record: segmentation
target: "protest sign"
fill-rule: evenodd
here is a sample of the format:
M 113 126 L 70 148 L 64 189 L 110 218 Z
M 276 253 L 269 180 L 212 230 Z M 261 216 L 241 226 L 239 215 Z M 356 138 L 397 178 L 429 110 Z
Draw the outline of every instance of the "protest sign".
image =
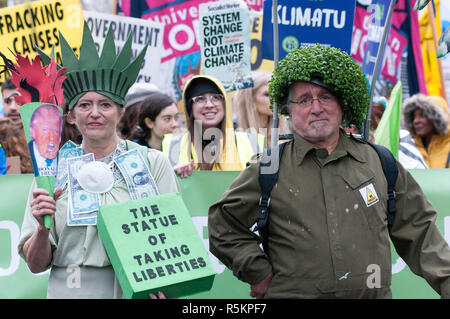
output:
M 207 3 L 199 5 L 200 26 L 201 60 L 203 74 L 213 76 L 221 81 L 227 91 L 231 91 L 253 87 L 253 82 L 251 74 L 250 55 L 251 56 L 249 11 L 244 2 L 230 0 L 217 3 Z
M 128 298 L 148 298 L 150 292 L 157 294 L 161 290 L 169 299 L 192 294 L 211 289 L 215 274 L 206 251 L 200 238 L 197 233 L 189 213 L 179 193 L 171 193 L 138 200 L 132 200 L 116 204 L 100 206 L 97 225 L 99 233 L 124 294 Z
M 57 156 L 59 144 L 61 139 L 63 112 L 62 108 L 55 105 L 36 102 L 30 102 L 19 107 L 29 151 L 37 186 L 46 190 L 49 192 L 49 196 L 53 196 L 54 188 L 54 184 L 56 179 L 57 169 Z M 44 218 L 46 228 L 50 230 L 51 224 L 51 216 L 47 214 Z
M 13 156 L 9 157 L 6 157 L 7 167 L 7 174 L 19 174 L 21 173 L 20 160 L 20 156 Z
M 83 25 L 82 8 L 79 0 L 71 0 L 59 1 L 48 0 L 44 1 L 35 1 L 12 7 L 0 9 L 0 34 L 2 41 L 3 53 L 11 60 L 16 60 L 10 50 L 15 54 L 33 57 L 36 55 L 35 45 L 48 54 L 50 54 L 52 47 L 55 46 L 56 62 L 60 64 L 61 60 L 59 45 L 59 31 L 66 35 L 70 35 L 70 42 L 76 53 L 78 53 L 81 44 L 82 30 Z M 4 82 L 8 74 L 5 72 L 0 75 L 0 82 Z
M 166 0 L 153 0 L 139 1 L 121 0 L 117 6 L 118 14 L 164 23 L 164 53 L 161 59 L 160 74 L 161 83 L 166 84 L 160 89 L 177 100 L 181 100 L 183 87 L 193 76 L 200 74 L 200 47 L 199 4 L 206 3 L 219 3 L 218 1 L 208 0 L 193 1 L 189 0 L 172 1 Z M 273 72 L 273 61 L 263 60 L 261 53 L 261 41 L 263 0 L 245 0 L 250 10 L 251 25 L 250 29 L 251 47 L 251 70 L 258 69 Z
M 371 7 L 358 4 L 355 9 L 355 13 L 353 35 L 351 49 L 351 54 L 354 59 L 362 64 L 364 69 L 364 73 L 370 76 L 372 75 L 382 31 L 387 14 L 388 6 L 372 5 Z M 404 18 L 402 19 L 400 14 L 394 12 L 392 19 L 392 26 L 389 32 L 385 48 L 384 55 L 381 66 L 381 75 L 392 83 L 396 83 L 399 77 L 398 71 L 401 61 L 402 55 L 408 43 L 408 40 L 403 33 L 398 28 L 403 22 Z M 383 12 L 384 18 L 381 22 L 379 16 Z M 370 56 L 366 51 L 371 51 Z
M 317 1 L 303 0 L 294 1 L 280 0 L 277 7 L 279 38 L 279 59 L 284 58 L 288 53 L 301 46 L 306 46 L 318 43 L 323 45 L 335 47 L 350 53 L 353 23 L 353 19 L 355 7 L 355 0 L 344 0 L 340 1 L 330 0 Z M 263 24 L 262 53 L 263 58 L 272 60 L 274 59 L 273 48 L 273 32 L 272 1 L 268 0 L 264 2 Z
M 164 51 L 163 42 L 164 25 L 152 21 L 139 19 L 107 14 L 91 11 L 83 11 L 83 16 L 91 31 L 98 52 L 101 52 L 108 29 L 111 26 L 114 32 L 114 36 L 117 54 L 120 52 L 130 32 L 133 32 L 132 49 L 132 58 L 133 60 L 144 47 L 148 43 L 146 54 L 138 76 L 135 82 L 154 83 L 157 85 L 161 83 L 160 74 L 160 68 L 161 57 Z

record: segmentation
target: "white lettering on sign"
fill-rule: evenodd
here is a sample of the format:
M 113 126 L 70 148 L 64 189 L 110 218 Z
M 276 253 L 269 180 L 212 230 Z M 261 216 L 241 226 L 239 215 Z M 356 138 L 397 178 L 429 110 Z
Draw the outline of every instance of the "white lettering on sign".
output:
M 20 232 L 19 228 L 15 222 L 9 221 L 0 221 L 0 229 L 4 229 L 9 230 L 10 234 L 11 252 L 11 259 L 9 267 L 5 269 L 0 267 L 0 276 L 8 276 L 14 273 L 18 269 L 20 261 L 19 255 L 17 251 L 17 247 L 18 245 Z
M 278 5 L 277 9 L 278 15 L 278 20 L 281 24 L 286 25 L 308 26 L 315 27 L 321 27 L 328 28 L 333 27 L 337 29 L 341 29 L 345 26 L 346 16 L 346 11 L 344 10 L 340 12 L 338 10 L 322 8 L 324 9 L 316 9 L 313 11 L 309 8 L 295 7 L 291 7 L 290 9 L 286 6 Z M 272 24 L 273 22 L 273 16 L 272 18 Z

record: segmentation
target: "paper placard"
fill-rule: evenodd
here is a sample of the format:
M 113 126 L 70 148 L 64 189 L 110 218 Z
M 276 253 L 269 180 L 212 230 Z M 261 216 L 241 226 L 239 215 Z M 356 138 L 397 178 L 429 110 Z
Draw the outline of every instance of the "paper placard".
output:
M 116 204 L 100 206 L 98 216 L 97 227 L 101 238 L 124 294 L 126 298 L 149 298 L 149 293 L 163 292 L 167 298 L 175 298 L 193 294 L 211 289 L 215 273 L 201 239 L 196 230 L 189 213 L 179 193 L 170 193 L 145 199 L 133 200 Z
M 231 91 L 244 89 L 253 87 L 253 82 L 251 72 L 251 51 L 250 28 L 250 17 L 248 8 L 244 2 L 232 0 L 199 4 L 201 63 L 202 74 L 213 76 L 221 81 L 226 91 Z

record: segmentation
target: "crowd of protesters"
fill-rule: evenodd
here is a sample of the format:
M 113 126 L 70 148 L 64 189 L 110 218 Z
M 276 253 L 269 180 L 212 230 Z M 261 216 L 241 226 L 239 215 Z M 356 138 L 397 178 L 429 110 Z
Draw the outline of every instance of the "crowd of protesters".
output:
M 193 94 L 185 91 L 184 99 L 178 102 L 167 94 L 163 93 L 162 84 L 156 85 L 149 83 L 136 83 L 130 90 L 126 97 L 125 110 L 118 125 L 118 133 L 121 138 L 134 141 L 139 144 L 165 152 L 178 172 L 179 176 L 186 177 L 195 169 L 208 170 L 241 170 L 252 155 L 270 146 L 273 116 L 270 106 L 268 88 L 269 72 L 253 72 L 254 87 L 229 93 L 218 89 Z M 448 103 L 442 97 L 426 95 L 419 93 L 404 100 L 403 105 L 399 160 L 408 168 L 450 168 L 450 143 Z M 32 166 L 19 111 L 20 105 L 14 98 L 20 94 L 9 78 L 2 85 L 3 114 L 0 114 L 0 146 L 4 156 L 0 158 L 0 162 L 4 162 L 2 174 L 32 173 Z M 228 143 L 229 149 L 234 159 L 225 163 L 224 158 L 218 159 L 220 151 L 213 155 L 217 159 L 197 158 L 196 149 L 182 145 L 184 152 L 180 163 L 180 154 L 170 153 L 171 143 L 173 150 L 175 140 L 185 144 L 188 137 L 194 147 L 194 124 L 202 120 L 202 143 L 204 147 L 214 141 L 204 133 L 209 127 L 206 120 L 195 117 L 190 111 L 197 97 L 204 97 L 206 93 L 220 97 L 224 106 L 223 115 L 218 122 L 217 127 L 223 126 L 220 136 L 236 141 L 236 147 Z M 388 106 L 387 97 L 375 96 L 372 103 L 369 141 L 374 141 L 373 135 L 384 112 Z M 80 144 L 81 137 L 76 127 L 64 120 L 60 147 L 69 140 Z M 278 136 L 287 136 L 291 133 L 288 117 L 279 116 Z M 18 163 L 19 170 L 7 173 L 6 167 L 6 160 Z M 363 129 L 352 126 L 344 129 L 349 133 L 361 134 Z M 209 104 L 214 105 L 211 99 L 205 98 L 205 104 L 201 106 L 208 108 Z M 212 79 L 217 86 L 221 86 L 219 79 Z M 222 141 L 223 150 L 222 155 L 226 155 L 224 145 Z M 239 165 L 235 163 L 240 155 Z

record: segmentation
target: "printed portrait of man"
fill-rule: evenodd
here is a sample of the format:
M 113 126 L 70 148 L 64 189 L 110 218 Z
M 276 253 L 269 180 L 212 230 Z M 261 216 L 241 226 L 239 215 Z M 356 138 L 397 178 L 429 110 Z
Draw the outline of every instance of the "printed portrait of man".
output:
M 55 176 L 57 168 L 57 154 L 59 149 L 59 145 L 61 137 L 62 125 L 62 116 L 61 111 L 57 106 L 48 104 L 43 104 L 36 109 L 31 116 L 30 125 L 30 136 L 31 140 L 28 144 L 33 165 L 33 169 L 36 176 Z M 39 171 L 39 175 L 35 173 Z

